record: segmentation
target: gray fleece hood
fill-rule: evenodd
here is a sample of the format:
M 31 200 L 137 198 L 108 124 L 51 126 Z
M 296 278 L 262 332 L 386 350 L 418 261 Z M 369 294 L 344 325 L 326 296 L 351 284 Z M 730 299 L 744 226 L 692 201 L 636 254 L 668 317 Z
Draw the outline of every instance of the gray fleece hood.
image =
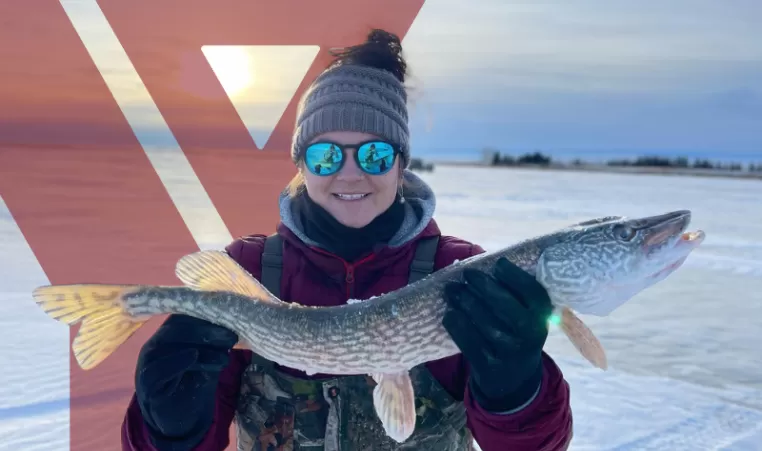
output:
M 389 247 L 400 247 L 414 238 L 424 230 L 433 217 L 436 205 L 435 195 L 428 184 L 412 171 L 405 169 L 403 173 L 403 179 L 405 183 L 402 194 L 405 201 L 405 216 L 400 228 L 389 242 Z M 307 237 L 298 218 L 292 211 L 292 200 L 285 189 L 279 197 L 280 214 L 282 223 L 307 245 L 316 246 L 320 245 Z

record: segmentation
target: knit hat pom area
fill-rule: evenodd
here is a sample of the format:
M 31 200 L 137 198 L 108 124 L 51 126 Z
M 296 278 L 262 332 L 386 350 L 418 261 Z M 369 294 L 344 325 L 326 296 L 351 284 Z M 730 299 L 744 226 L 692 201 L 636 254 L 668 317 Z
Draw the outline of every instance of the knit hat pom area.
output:
M 368 35 L 364 43 L 332 52 L 336 59 L 318 76 L 302 97 L 298 107 L 296 126 L 292 142 L 291 154 L 294 163 L 300 159 L 305 146 L 318 135 L 333 131 L 352 131 L 373 134 L 399 146 L 404 166 L 408 165 L 410 160 L 407 95 L 404 85 L 408 67 L 402 55 L 401 43 L 396 35 L 382 30 L 374 29 Z

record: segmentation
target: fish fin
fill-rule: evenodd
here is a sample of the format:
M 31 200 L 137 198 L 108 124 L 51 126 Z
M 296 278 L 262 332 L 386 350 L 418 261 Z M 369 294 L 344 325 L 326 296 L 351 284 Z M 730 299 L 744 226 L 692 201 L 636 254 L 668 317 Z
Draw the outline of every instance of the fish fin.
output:
M 51 317 L 70 326 L 83 322 L 72 344 L 73 353 L 80 367 L 85 370 L 94 368 L 111 354 L 146 322 L 130 315 L 125 309 L 122 300 L 123 296 L 136 290 L 140 286 L 134 285 L 78 284 L 74 285 L 56 285 L 39 287 L 33 291 L 33 296 L 37 304 Z
M 374 407 L 382 423 L 387 435 L 399 443 L 403 442 L 413 433 L 416 423 L 415 398 L 411 378 L 407 372 L 391 374 L 372 374 L 373 379 L 378 383 L 373 392 Z
M 560 327 L 583 357 L 596 367 L 605 370 L 607 369 L 607 358 L 603 347 L 597 338 L 593 333 L 573 311 L 566 307 L 562 307 Z
M 254 298 L 259 301 L 277 304 L 285 304 L 270 292 L 257 280 L 226 253 L 221 251 L 210 250 L 197 252 L 181 257 L 176 266 L 176 275 L 185 285 L 198 290 L 209 291 L 230 291 L 242 295 Z

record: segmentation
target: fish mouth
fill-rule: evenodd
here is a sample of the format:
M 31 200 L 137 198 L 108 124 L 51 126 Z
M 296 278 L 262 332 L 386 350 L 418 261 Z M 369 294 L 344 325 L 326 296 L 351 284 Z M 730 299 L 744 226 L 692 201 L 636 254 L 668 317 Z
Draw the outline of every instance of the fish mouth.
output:
M 644 238 L 643 245 L 647 248 L 652 248 L 660 246 L 673 239 L 679 236 L 681 240 L 693 241 L 701 238 L 703 231 L 696 235 L 697 232 L 686 232 L 688 226 L 691 220 L 691 211 L 687 210 L 679 210 L 643 219 L 637 222 L 634 226 L 637 230 L 641 230 L 644 234 Z
M 683 265 L 691 251 L 700 245 L 706 237 L 704 230 L 687 231 L 691 218 L 691 212 L 687 210 L 681 210 L 645 219 L 641 228 L 646 228 L 647 230 L 643 245 L 648 254 L 662 249 L 670 248 L 670 255 L 674 256 L 670 262 L 650 277 L 656 279 L 661 278 L 671 273 Z

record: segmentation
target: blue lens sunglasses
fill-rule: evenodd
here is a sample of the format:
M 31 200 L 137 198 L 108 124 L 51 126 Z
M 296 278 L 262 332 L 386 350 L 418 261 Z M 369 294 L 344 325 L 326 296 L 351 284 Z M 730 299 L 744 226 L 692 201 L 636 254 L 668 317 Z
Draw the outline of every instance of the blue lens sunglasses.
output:
M 354 160 L 362 171 L 370 175 L 381 175 L 390 171 L 399 152 L 399 148 L 395 145 L 384 141 L 374 140 L 351 145 L 346 145 L 330 142 L 318 142 L 311 144 L 305 149 L 304 156 L 305 165 L 311 173 L 320 176 L 329 176 L 338 172 L 346 162 L 347 149 L 356 149 Z

